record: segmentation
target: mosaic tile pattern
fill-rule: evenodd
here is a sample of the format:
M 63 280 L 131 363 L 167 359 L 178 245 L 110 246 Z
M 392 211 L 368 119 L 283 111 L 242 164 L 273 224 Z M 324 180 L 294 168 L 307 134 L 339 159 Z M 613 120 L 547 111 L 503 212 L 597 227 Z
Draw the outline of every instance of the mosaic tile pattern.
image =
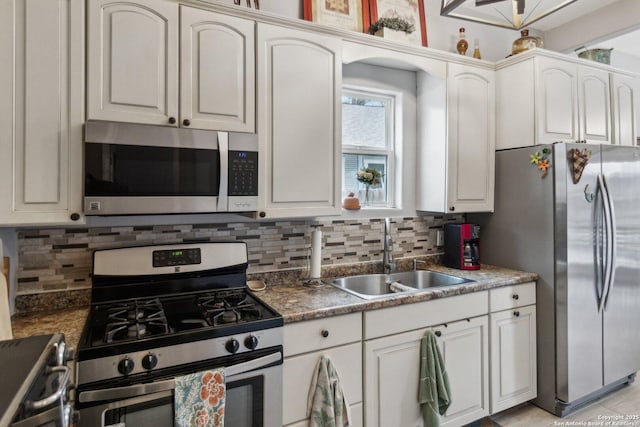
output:
M 18 248 L 17 295 L 34 294 L 46 292 L 85 289 L 91 287 L 91 273 L 92 252 L 97 249 L 154 244 L 187 243 L 228 240 L 241 240 L 247 242 L 249 264 L 248 275 L 287 270 L 306 270 L 312 228 L 319 227 L 323 230 L 323 247 L 322 266 L 329 266 L 369 262 L 379 262 L 382 258 L 384 221 L 380 219 L 326 220 L 311 220 L 217 224 L 83 228 L 59 228 L 22 230 L 18 232 Z M 394 242 L 394 257 L 410 257 L 440 254 L 442 249 L 435 246 L 436 231 L 448 222 L 462 222 L 463 215 L 438 215 L 392 219 L 392 234 Z

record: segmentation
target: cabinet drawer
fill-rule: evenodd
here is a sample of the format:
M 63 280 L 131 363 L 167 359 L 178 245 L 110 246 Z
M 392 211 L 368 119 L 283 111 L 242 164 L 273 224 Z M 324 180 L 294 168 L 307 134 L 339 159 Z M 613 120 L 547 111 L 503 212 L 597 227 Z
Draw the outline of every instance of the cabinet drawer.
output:
M 365 312 L 365 340 L 404 332 L 449 322 L 483 315 L 488 313 L 488 295 L 487 290 L 468 294 L 431 300 L 423 302 Z
M 535 304 L 536 300 L 536 282 L 529 282 L 522 284 L 504 287 L 490 290 L 490 311 L 493 312 L 504 310 L 516 307 Z
M 360 362 L 362 357 L 362 347 L 360 342 L 323 351 L 315 352 L 284 359 L 283 373 L 283 421 L 284 425 L 306 419 L 307 401 L 311 383 L 318 361 L 323 354 L 329 356 L 338 373 L 343 391 L 348 404 L 351 405 L 362 402 L 362 371 Z
M 354 342 L 361 341 L 362 335 L 362 317 L 360 313 L 351 314 L 308 321 L 284 325 L 284 357 L 323 349 Z

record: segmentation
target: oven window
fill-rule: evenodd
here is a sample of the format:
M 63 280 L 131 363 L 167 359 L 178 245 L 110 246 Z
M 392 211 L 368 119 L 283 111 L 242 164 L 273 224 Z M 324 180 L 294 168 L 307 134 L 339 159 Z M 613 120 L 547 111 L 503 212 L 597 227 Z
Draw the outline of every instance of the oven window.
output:
M 227 383 L 227 387 L 225 407 L 225 425 L 237 427 L 262 427 L 264 414 L 264 377 L 261 375 Z M 107 410 L 104 414 L 104 427 L 173 427 L 174 413 L 174 403 L 172 397 L 165 397 L 145 402 Z
M 219 174 L 220 166 L 218 150 L 110 144 L 92 143 L 85 143 L 85 195 L 90 196 L 217 196 L 219 189 Z
M 239 380 L 229 384 L 227 391 L 225 407 L 225 425 L 243 427 L 259 427 L 263 425 L 263 400 L 263 393 L 264 389 L 263 378 L 261 374 L 260 376 Z

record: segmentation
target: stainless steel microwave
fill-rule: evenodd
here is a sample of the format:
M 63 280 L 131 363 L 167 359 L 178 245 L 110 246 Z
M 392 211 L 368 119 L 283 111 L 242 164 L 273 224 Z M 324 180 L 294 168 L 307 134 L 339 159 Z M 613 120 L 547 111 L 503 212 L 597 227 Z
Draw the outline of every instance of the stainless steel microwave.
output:
M 84 211 L 87 215 L 178 214 L 222 212 L 248 212 L 257 210 L 258 182 L 258 143 L 255 135 L 121 123 L 90 121 L 85 124 L 84 163 L 85 172 Z

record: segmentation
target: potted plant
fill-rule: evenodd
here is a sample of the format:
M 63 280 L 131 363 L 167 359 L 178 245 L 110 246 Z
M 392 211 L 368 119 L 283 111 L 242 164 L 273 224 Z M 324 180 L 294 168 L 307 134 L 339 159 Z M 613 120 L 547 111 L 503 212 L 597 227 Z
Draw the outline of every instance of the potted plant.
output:
M 368 31 L 369 33 L 380 37 L 387 38 L 398 41 L 402 41 L 406 40 L 407 35 L 415 31 L 415 26 L 404 19 L 397 17 L 382 17 L 376 21 L 370 26 Z

